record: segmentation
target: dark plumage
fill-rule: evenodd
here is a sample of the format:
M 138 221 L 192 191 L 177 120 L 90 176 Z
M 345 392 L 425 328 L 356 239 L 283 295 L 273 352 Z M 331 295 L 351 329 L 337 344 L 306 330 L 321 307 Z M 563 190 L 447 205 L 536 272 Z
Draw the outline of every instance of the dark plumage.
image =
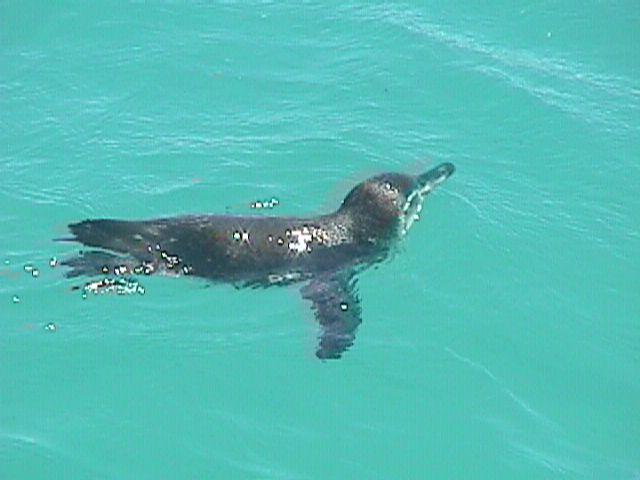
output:
M 361 270 L 385 258 L 396 241 L 406 233 L 421 208 L 424 196 L 454 172 L 453 164 L 443 164 L 421 175 L 414 176 L 391 173 L 376 176 L 354 187 L 335 213 L 316 217 L 261 217 L 218 215 L 193 215 L 137 221 L 102 219 L 90 219 L 69 225 L 73 240 L 95 249 L 81 252 L 78 256 L 61 262 L 70 268 L 66 276 L 96 275 L 108 272 L 119 274 L 162 274 L 191 275 L 214 281 L 231 282 L 238 285 L 265 286 L 306 282 L 301 291 L 303 297 L 312 301 L 315 314 L 323 328 L 317 353 L 320 358 L 339 358 L 346 349 L 353 344 L 356 329 L 360 322 L 360 307 L 355 288 L 355 275 Z

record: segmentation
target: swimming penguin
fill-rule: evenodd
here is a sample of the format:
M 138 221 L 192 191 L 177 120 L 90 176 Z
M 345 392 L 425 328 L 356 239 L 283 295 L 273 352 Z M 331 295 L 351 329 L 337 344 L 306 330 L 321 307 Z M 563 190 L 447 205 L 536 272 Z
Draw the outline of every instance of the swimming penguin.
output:
M 113 273 L 117 275 L 136 275 L 167 274 L 196 276 L 212 281 L 230 282 L 238 286 L 268 286 L 301 283 L 301 297 L 310 301 L 316 317 L 322 327 L 316 354 L 321 359 L 339 358 L 353 344 L 357 328 L 361 322 L 361 309 L 356 290 L 357 274 L 386 258 L 396 243 L 408 232 L 421 210 L 425 196 L 449 177 L 456 170 L 452 163 L 444 163 L 418 176 L 395 173 L 386 173 L 370 178 L 352 188 L 335 213 L 312 217 L 279 217 L 224 215 L 189 215 L 143 220 L 89 219 L 68 225 L 73 237 L 68 239 L 93 248 L 61 263 L 71 269 L 65 274 L 69 277 Z

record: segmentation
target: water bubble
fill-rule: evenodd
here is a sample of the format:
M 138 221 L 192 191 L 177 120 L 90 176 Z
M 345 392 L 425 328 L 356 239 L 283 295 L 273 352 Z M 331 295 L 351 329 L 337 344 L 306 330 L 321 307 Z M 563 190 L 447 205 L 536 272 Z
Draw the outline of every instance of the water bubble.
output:
M 15 304 L 20 303 L 21 299 L 16 295 L 15 294 L 12 298 L 13 303 Z
M 133 294 L 135 293 L 144 294 L 146 289 L 137 281 L 133 277 L 129 278 L 121 278 L 123 277 L 111 278 L 108 277 L 103 279 L 86 283 L 83 289 L 83 293 L 82 297 L 87 298 L 88 293 L 97 294 L 113 293 L 118 295 Z
M 253 202 L 250 204 L 250 208 L 257 209 L 271 209 L 278 205 L 279 201 L 276 197 L 272 197 L 268 200 L 257 200 Z
M 340 305 L 340 309 L 343 311 L 347 311 L 348 309 L 348 304 L 344 302 L 343 301 Z
M 38 277 L 40 273 L 38 269 L 37 268 L 33 268 L 31 271 L 32 278 L 33 277 Z
M 51 257 L 50 261 L 49 259 L 49 264 L 51 268 L 55 268 L 58 264 L 58 259 L 54 256 L 55 257 Z
M 54 332 L 57 330 L 57 327 L 55 323 L 51 322 L 48 322 L 44 327 L 45 331 Z

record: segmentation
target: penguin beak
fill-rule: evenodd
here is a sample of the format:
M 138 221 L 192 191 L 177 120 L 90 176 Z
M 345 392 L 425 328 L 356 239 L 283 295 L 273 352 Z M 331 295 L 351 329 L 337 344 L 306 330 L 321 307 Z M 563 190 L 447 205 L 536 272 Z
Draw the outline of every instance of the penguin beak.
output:
M 455 166 L 450 163 L 442 163 L 436 167 L 416 177 L 416 186 L 421 195 L 425 195 L 452 175 L 455 170 Z
M 419 215 L 422 209 L 422 204 L 426 195 L 433 189 L 448 178 L 455 170 L 454 164 L 449 163 L 444 163 L 416 177 L 411 192 L 407 195 L 406 200 L 401 210 L 400 219 L 401 217 L 401 232 L 403 235 L 407 233 L 409 229 L 413 224 L 415 220 L 419 219 Z

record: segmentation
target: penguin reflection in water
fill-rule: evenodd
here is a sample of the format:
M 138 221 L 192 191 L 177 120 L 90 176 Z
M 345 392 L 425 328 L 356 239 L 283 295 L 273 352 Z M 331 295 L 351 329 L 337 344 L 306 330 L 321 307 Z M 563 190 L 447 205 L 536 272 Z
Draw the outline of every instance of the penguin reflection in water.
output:
M 455 171 L 451 163 L 444 163 L 418 176 L 395 173 L 383 173 L 354 186 L 335 213 L 313 217 L 267 217 L 224 215 L 190 215 L 135 221 L 107 219 L 90 219 L 68 225 L 73 237 L 65 240 L 76 241 L 93 248 L 61 263 L 71 269 L 65 274 L 70 277 L 114 272 L 118 275 L 149 274 L 193 275 L 212 281 L 229 282 L 238 286 L 268 286 L 301 283 L 301 297 L 310 301 L 321 328 L 316 355 L 322 359 L 338 359 L 354 342 L 357 328 L 361 322 L 361 309 L 356 290 L 356 276 L 365 269 L 385 259 L 398 241 L 406 234 L 421 211 L 424 198 Z

